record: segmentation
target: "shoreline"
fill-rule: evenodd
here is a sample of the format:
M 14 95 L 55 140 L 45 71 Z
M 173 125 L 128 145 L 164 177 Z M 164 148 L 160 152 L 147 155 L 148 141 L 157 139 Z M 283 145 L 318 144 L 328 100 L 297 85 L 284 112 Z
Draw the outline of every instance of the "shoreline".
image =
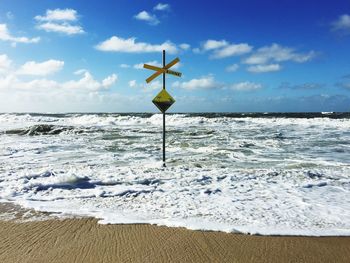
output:
M 0 262 L 347 262 L 350 257 L 350 237 L 311 237 L 289 236 L 272 236 L 250 235 L 208 231 L 199 231 L 180 228 L 150 225 L 149 224 L 109 225 L 98 224 L 95 218 L 79 218 L 57 219 L 49 215 L 44 216 L 40 221 L 21 221 L 14 219 L 0 222 Z M 1 205 L 0 212 L 18 210 L 12 204 Z M 24 211 L 22 208 L 18 215 L 21 220 Z

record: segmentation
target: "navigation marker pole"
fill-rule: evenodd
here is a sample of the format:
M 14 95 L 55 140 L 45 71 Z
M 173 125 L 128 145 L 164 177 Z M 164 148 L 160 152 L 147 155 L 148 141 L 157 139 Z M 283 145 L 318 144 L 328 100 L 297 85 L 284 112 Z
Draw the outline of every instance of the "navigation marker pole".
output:
M 165 132 L 166 134 L 165 125 L 165 113 L 166 111 L 175 101 L 170 94 L 166 91 L 165 80 L 165 74 L 170 74 L 179 77 L 181 77 L 182 73 L 170 70 L 169 69 L 180 61 L 178 57 L 166 65 L 165 62 L 165 50 L 163 50 L 163 54 L 162 58 L 163 62 L 163 66 L 162 68 L 146 64 L 144 64 L 144 68 L 156 71 L 156 72 L 146 79 L 147 84 L 157 77 L 162 74 L 163 76 L 163 87 L 162 89 L 152 101 L 155 105 L 163 114 L 163 167 L 166 167 L 165 160 L 166 160 L 165 155 Z
M 165 138 L 166 134 L 164 133 L 166 133 L 165 122 L 165 110 L 163 113 L 163 167 L 166 167 L 165 160 L 166 162 L 165 151 Z M 163 68 L 165 68 L 165 51 L 164 49 L 162 55 L 163 64 Z M 163 90 L 165 90 L 165 72 L 163 72 Z

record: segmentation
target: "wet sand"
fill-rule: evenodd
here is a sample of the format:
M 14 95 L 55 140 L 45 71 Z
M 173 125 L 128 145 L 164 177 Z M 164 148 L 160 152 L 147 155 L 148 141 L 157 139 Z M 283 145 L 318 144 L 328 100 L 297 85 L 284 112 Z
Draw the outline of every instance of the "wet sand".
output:
M 96 219 L 83 218 L 59 220 L 54 219 L 21 223 L 13 221 L 0 221 L 0 262 L 109 262 L 349 262 L 350 256 L 350 237 L 282 237 L 256 236 L 215 232 L 192 231 L 181 228 L 172 228 L 147 225 L 104 225 L 98 224 Z

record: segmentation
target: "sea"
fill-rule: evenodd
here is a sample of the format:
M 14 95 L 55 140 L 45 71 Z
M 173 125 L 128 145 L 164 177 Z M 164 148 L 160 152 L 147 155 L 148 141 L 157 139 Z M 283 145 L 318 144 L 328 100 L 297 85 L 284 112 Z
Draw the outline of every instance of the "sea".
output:
M 22 113 L 0 114 L 0 202 L 13 204 L 28 209 L 51 213 L 61 218 L 81 216 L 95 217 L 102 224 L 152 224 L 201 230 L 267 235 L 350 236 L 350 113 L 321 112 L 317 113 L 210 113 L 166 114 L 166 168 L 162 165 L 162 115 L 150 113 L 82 113 L 56 114 Z M 6 218 L 6 214 L 2 214 L 1 219 Z

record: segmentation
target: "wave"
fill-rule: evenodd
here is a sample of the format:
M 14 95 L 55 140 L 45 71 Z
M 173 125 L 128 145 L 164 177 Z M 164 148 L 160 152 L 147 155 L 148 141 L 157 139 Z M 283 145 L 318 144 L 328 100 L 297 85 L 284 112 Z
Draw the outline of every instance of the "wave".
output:
M 27 135 L 31 136 L 40 135 L 57 135 L 66 132 L 73 132 L 77 134 L 85 132 L 86 131 L 79 129 L 74 128 L 76 127 L 68 126 L 61 126 L 44 124 L 40 124 L 38 125 L 34 125 L 30 127 L 26 128 L 14 129 L 6 130 L 2 133 L 4 134 L 13 135 Z
M 157 163 L 147 169 L 144 164 L 132 167 L 110 167 L 106 169 L 90 168 L 81 166 L 69 171 L 45 171 L 29 177 L 17 175 L 0 184 L 7 187 L 0 192 L 0 199 L 11 200 L 25 207 L 43 211 L 59 213 L 63 216 L 72 215 L 88 215 L 99 219 L 101 223 L 119 224 L 126 223 L 146 223 L 195 229 L 270 235 L 349 235 L 350 220 L 348 190 L 349 180 L 343 171 L 335 172 L 330 169 L 315 171 L 293 169 L 288 171 L 280 170 L 263 170 L 191 168 L 185 166 L 164 168 L 157 168 Z M 25 174 L 33 172 L 27 170 Z M 320 174 L 329 175 L 325 177 Z

